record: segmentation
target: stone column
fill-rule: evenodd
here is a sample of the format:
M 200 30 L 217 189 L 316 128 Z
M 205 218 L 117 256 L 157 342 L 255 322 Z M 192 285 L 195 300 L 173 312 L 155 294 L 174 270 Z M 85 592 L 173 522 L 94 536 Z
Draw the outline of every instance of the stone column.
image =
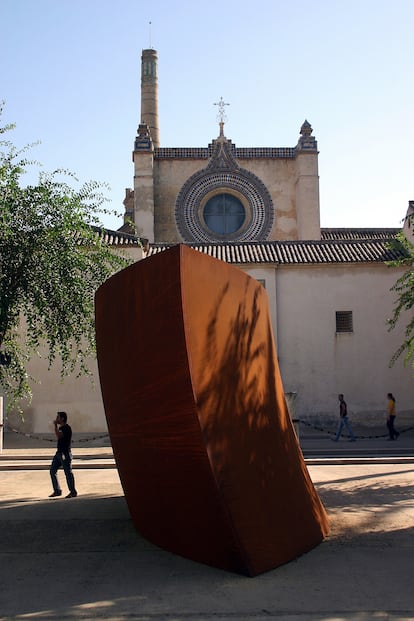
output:
M 133 218 L 139 237 L 147 239 L 150 243 L 154 241 L 154 187 L 153 164 L 153 157 L 154 149 L 148 125 L 140 124 L 135 142 L 133 155 L 134 169 L 134 211 Z
M 301 137 L 296 148 L 296 205 L 298 237 L 299 240 L 320 240 L 320 230 L 319 180 L 318 169 L 318 158 L 317 143 L 315 138 L 311 136 L 312 128 L 306 120 L 301 128 Z
M 149 129 L 154 148 L 158 148 L 160 144 L 158 109 L 158 87 L 157 64 L 157 52 L 153 49 L 147 49 L 142 51 L 141 64 L 141 122 L 147 125 Z

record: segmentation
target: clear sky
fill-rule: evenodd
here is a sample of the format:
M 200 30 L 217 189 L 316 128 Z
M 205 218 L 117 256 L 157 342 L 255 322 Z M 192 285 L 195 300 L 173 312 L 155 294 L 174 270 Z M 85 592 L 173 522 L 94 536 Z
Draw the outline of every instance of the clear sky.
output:
M 9 137 L 17 147 L 40 141 L 30 154 L 48 171 L 66 167 L 83 181 L 94 180 L 109 183 L 110 207 L 122 213 L 125 188 L 133 186 L 132 149 L 140 117 L 140 59 L 142 49 L 153 47 L 158 51 L 160 136 L 162 147 L 206 146 L 219 134 L 216 105 L 221 96 L 227 103 L 225 133 L 237 146 L 294 147 L 298 141 L 300 128 L 305 118 L 311 123 L 319 148 L 321 223 L 323 227 L 399 227 L 410 200 L 414 199 L 414 0 L 399 0 L 211 0 L 204 2 L 185 0 L 0 0 L 0 100 L 7 102 L 2 121 L 16 123 L 17 128 Z M 122 218 L 104 218 L 105 226 L 115 229 L 122 225 Z

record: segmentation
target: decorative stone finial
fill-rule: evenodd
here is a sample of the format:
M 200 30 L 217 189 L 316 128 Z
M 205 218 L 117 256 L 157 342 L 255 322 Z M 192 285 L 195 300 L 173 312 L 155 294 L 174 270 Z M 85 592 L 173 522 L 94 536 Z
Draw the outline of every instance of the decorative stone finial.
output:
M 305 120 L 301 127 L 300 132 L 301 136 L 299 139 L 297 147 L 298 150 L 317 150 L 317 142 L 314 136 L 312 136 L 313 129 L 309 122 Z
M 407 213 L 404 219 L 404 225 L 403 230 L 406 237 L 409 238 L 414 235 L 414 200 L 409 200 Z
M 135 150 L 152 150 L 153 144 L 151 137 L 150 130 L 149 126 L 145 122 L 141 122 L 138 128 L 137 132 L 137 136 L 135 140 L 134 147 Z
M 301 135 L 304 136 L 309 136 L 311 135 L 313 130 L 310 124 L 307 120 L 305 120 L 301 127 L 300 132 Z

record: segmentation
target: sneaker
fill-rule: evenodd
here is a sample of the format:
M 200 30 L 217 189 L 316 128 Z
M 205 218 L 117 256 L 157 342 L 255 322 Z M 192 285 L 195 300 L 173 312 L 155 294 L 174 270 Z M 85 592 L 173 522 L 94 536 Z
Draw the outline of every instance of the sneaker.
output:
M 65 498 L 72 498 L 77 497 L 77 492 L 72 493 L 72 492 L 68 494 Z
M 60 491 L 58 492 L 54 492 L 48 496 L 50 497 L 48 498 L 58 497 L 62 495 L 62 492 Z
M 349 442 L 355 442 L 356 440 L 356 438 L 353 438 L 349 439 Z

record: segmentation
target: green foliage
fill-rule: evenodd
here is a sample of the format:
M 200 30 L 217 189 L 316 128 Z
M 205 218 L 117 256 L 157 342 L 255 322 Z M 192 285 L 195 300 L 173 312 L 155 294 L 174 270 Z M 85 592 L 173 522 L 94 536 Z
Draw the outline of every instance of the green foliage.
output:
M 50 174 L 40 173 L 37 185 L 23 186 L 22 178 L 31 162 L 23 157 L 25 150 L 19 151 L 9 142 L 0 139 L 0 346 L 3 353 L 10 354 L 10 364 L 0 366 L 0 383 L 8 395 L 9 409 L 19 404 L 22 398 L 31 398 L 30 381 L 26 369 L 29 358 L 46 345 L 49 366 L 55 359 L 61 364 L 61 376 L 88 373 L 87 360 L 95 352 L 94 303 L 94 292 L 110 275 L 131 263 L 124 253 L 115 250 L 105 243 L 99 216 L 110 212 L 104 208 L 105 198 L 101 190 L 102 184 L 90 181 L 75 190 L 69 183 L 79 183 L 70 172 L 58 170 Z M 0 127 L 0 134 L 13 129 L 13 125 Z
M 392 318 L 388 322 L 390 331 L 394 328 L 401 317 L 402 313 L 408 312 L 410 318 L 405 328 L 404 334 L 405 338 L 403 342 L 394 354 L 390 362 L 391 367 L 403 353 L 405 367 L 410 361 L 414 370 L 414 315 L 413 311 L 414 307 L 414 245 L 407 239 L 403 233 L 400 233 L 393 244 L 394 248 L 399 250 L 403 258 L 387 263 L 392 267 L 408 267 L 404 273 L 391 288 L 397 295 Z

